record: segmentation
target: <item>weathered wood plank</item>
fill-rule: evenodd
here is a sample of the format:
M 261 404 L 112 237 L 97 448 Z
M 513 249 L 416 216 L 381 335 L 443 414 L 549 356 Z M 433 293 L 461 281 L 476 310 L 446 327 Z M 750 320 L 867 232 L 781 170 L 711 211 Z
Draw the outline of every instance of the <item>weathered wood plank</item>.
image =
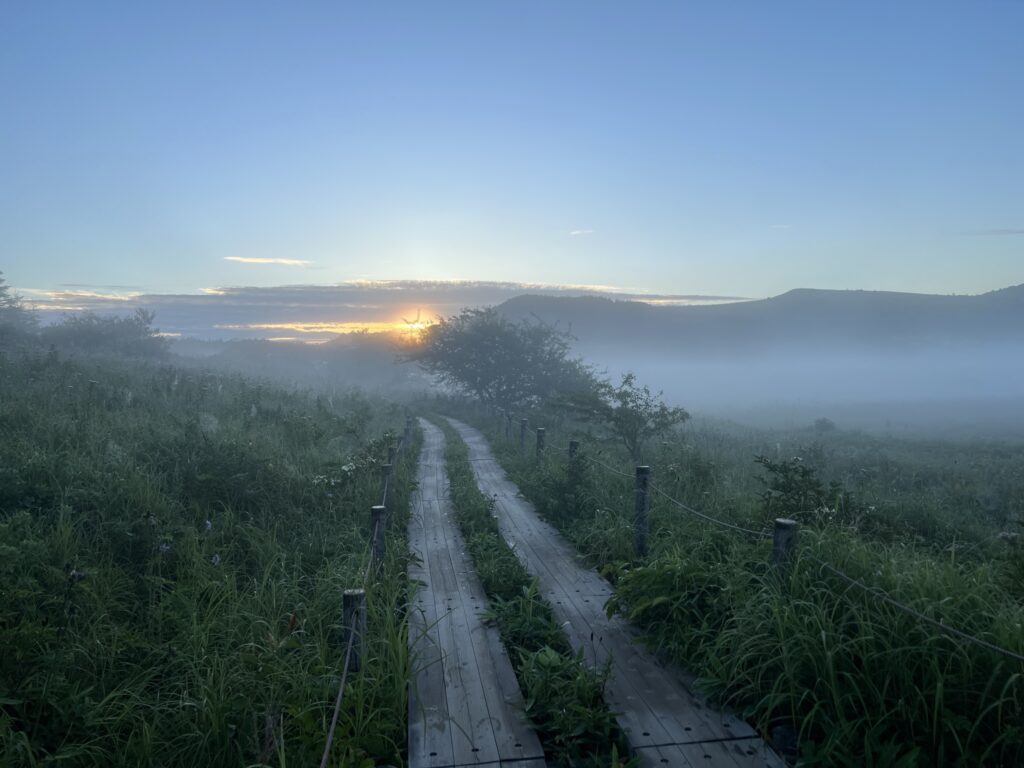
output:
M 451 765 L 454 760 L 452 741 L 447 725 L 449 719 L 444 684 L 441 648 L 436 639 L 438 610 L 430 584 L 429 568 L 427 562 L 427 533 L 423 522 L 422 501 L 418 508 L 414 499 L 414 510 L 409 526 L 409 545 L 416 558 L 407 571 L 412 584 L 420 583 L 413 598 L 410 614 L 409 639 L 416 672 L 410 684 L 408 721 L 409 725 L 408 749 L 410 764 L 425 766 Z
M 500 529 L 539 583 L 574 648 L 583 649 L 586 660 L 597 666 L 612 663 L 605 697 L 644 766 L 769 766 L 781 768 L 785 763 L 767 747 L 748 724 L 726 712 L 717 711 L 687 687 L 687 676 L 671 665 L 664 664 L 639 645 L 635 630 L 619 616 L 608 617 L 603 607 L 611 593 L 610 585 L 591 569 L 584 566 L 573 547 L 563 539 L 553 527 L 540 519 L 494 459 L 484 438 L 477 430 L 450 419 L 468 446 L 480 491 L 495 498 Z
M 417 474 L 418 488 L 413 498 L 413 514 L 409 527 L 410 547 L 420 561 L 409 566 L 409 577 L 422 583 L 413 598 L 409 641 L 416 654 L 416 671 L 410 689 L 409 732 L 409 765 L 414 768 L 421 766 L 542 765 L 543 751 L 536 736 L 521 717 L 521 694 L 510 663 L 495 629 L 484 625 L 478 614 L 486 608 L 486 597 L 465 552 L 465 547 L 452 516 L 443 453 L 443 433 L 423 420 L 424 442 Z

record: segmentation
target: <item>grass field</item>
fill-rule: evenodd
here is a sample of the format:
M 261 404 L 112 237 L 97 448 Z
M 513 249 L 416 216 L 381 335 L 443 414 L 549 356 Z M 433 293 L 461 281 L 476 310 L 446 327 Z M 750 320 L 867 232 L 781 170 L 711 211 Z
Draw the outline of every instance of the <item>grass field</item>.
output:
M 875 593 L 850 584 L 824 566 L 823 562 L 929 617 L 1020 655 L 1024 653 L 1024 553 L 1017 531 L 1024 508 L 1024 448 L 1014 445 L 893 442 L 835 430 L 766 433 L 732 427 L 690 427 L 645 451 L 655 485 L 668 495 L 719 519 L 755 532 L 770 531 L 773 517 L 792 516 L 802 524 L 799 549 L 788 575 L 780 580 L 769 564 L 770 541 L 713 524 L 687 513 L 656 492 L 652 497 L 650 554 L 638 558 L 633 547 L 633 469 L 622 451 L 554 412 L 530 414 L 532 426 L 546 426 L 549 449 L 543 462 L 536 461 L 532 431 L 525 457 L 518 451 L 518 428 L 508 442 L 497 418 L 452 404 L 452 409 L 485 429 L 503 464 L 528 498 L 615 584 L 610 606 L 640 625 L 653 647 L 699 674 L 702 688 L 747 716 L 782 751 L 810 765 L 1019 765 L 1024 759 L 1024 662 L 955 637 L 887 603 Z M 582 440 L 582 459 L 570 468 L 565 448 L 570 437 Z M 593 459 L 627 475 L 617 476 Z
M 332 399 L 286 392 L 231 376 L 134 363 L 71 361 L 52 355 L 0 358 L 0 716 L 0 763 L 7 765 L 303 766 L 319 763 L 341 671 L 341 593 L 361 584 L 367 555 L 369 507 L 379 502 L 384 433 L 398 429 L 405 419 L 399 408 L 355 393 Z M 368 590 L 369 629 L 363 671 L 349 679 L 333 752 L 333 765 L 398 764 L 405 742 L 408 659 L 404 620 L 405 524 L 412 460 L 399 469 L 386 566 Z

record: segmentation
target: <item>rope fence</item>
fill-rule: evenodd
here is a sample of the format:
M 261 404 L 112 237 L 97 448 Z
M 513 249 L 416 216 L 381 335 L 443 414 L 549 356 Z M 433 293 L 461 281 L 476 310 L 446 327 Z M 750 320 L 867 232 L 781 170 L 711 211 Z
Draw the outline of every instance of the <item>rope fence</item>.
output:
M 634 539 L 637 555 L 646 556 L 649 531 L 648 516 L 651 490 L 679 509 L 706 522 L 760 540 L 771 539 L 773 543 L 771 561 L 780 573 L 785 572 L 794 558 L 797 542 L 798 524 L 792 520 L 777 518 L 773 532 L 755 530 L 731 523 L 700 511 L 678 500 L 650 482 L 650 467 L 637 466 L 635 475 L 624 472 L 592 456 L 579 453 L 579 442 L 573 441 L 567 446 L 555 446 L 556 451 L 568 453 L 570 464 L 579 457 L 617 477 L 635 480 Z M 901 602 L 880 588 L 870 586 L 815 556 L 807 556 L 825 571 L 889 605 L 947 634 L 1017 661 L 1024 662 L 1024 655 L 995 644 L 938 620 L 932 618 Z M 545 429 L 532 428 L 537 436 L 536 457 L 539 463 L 545 456 Z M 520 453 L 525 456 L 526 446 L 527 419 L 520 419 L 521 427 L 519 445 Z M 511 439 L 511 432 L 505 429 L 506 439 Z M 511 424 L 512 416 L 506 414 L 507 424 Z
M 319 768 L 327 768 L 349 674 L 358 671 L 361 664 L 362 646 L 366 632 L 366 591 L 372 582 L 372 576 L 383 564 L 385 549 L 386 515 L 389 493 L 393 484 L 396 462 L 403 457 L 405 447 L 411 441 L 412 417 L 407 417 L 405 431 L 394 446 L 388 446 L 388 462 L 381 465 L 382 494 L 381 504 L 371 507 L 371 531 L 368 543 L 368 557 L 360 588 L 344 590 L 342 617 L 347 639 L 340 677 L 339 686 Z

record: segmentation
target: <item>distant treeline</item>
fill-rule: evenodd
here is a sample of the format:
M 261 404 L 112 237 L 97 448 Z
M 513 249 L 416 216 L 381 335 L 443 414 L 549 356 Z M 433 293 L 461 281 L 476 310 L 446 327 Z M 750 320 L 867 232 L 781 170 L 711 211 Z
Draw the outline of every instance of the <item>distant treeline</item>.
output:
M 102 354 L 106 353 L 143 358 L 157 358 L 168 354 L 169 343 L 154 326 L 154 313 L 138 308 L 128 316 L 102 316 L 87 312 L 65 315 L 61 321 L 52 325 L 40 326 L 35 312 L 26 306 L 21 297 L 12 292 L 0 274 L 0 350 L 26 349 L 34 346 L 51 347 L 66 353 Z

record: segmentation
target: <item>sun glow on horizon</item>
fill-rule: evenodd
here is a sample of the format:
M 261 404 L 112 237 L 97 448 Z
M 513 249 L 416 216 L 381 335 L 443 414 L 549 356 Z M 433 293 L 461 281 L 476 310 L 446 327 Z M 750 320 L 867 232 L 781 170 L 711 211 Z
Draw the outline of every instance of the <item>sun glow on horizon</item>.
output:
M 414 321 L 401 317 L 395 320 L 379 321 L 309 321 L 224 324 L 219 324 L 213 327 L 224 330 L 270 331 L 315 335 L 331 334 L 340 336 L 363 333 L 370 334 L 388 334 L 397 336 L 406 342 L 412 342 L 418 339 L 421 332 L 435 323 L 431 320 L 421 319 L 421 311 L 416 311 Z M 299 336 L 276 335 L 268 338 L 274 341 L 308 341 Z

